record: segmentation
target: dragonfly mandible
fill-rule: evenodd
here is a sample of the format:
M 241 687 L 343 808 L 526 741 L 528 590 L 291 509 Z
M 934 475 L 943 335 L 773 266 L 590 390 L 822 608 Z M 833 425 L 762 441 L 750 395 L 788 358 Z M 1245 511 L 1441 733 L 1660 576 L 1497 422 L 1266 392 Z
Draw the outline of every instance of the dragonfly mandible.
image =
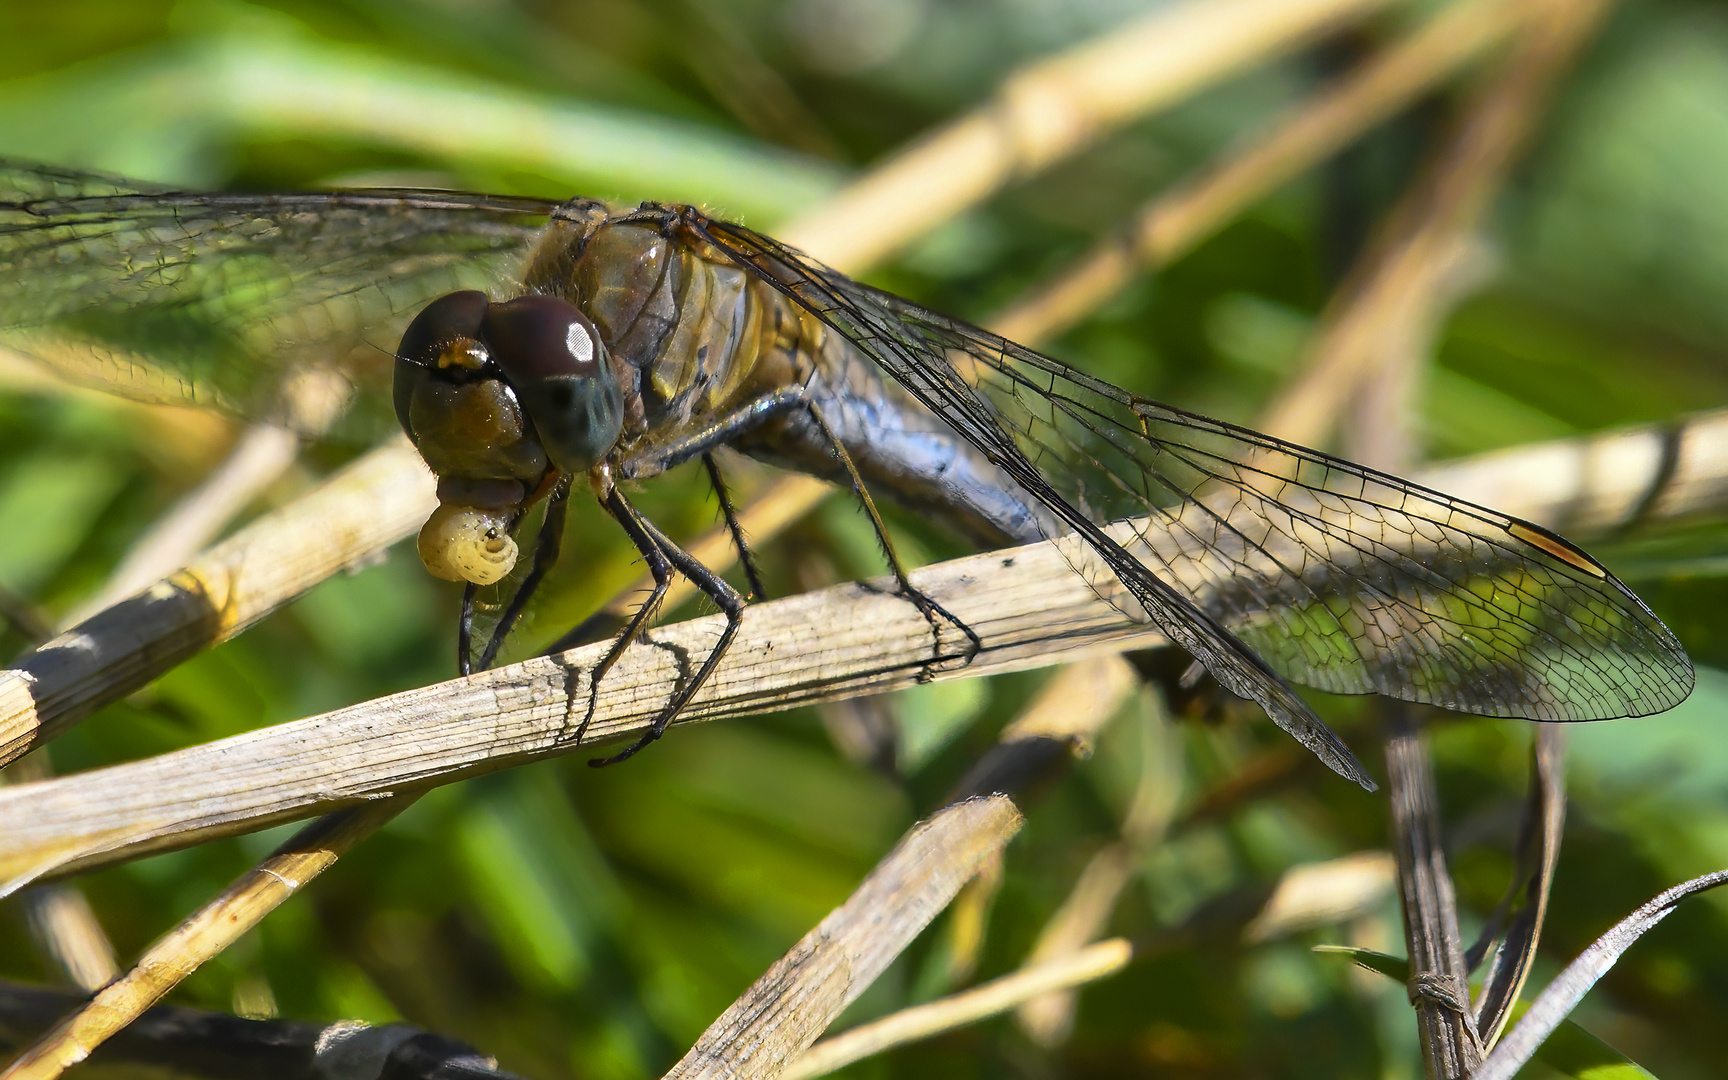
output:
M 394 364 L 396 413 L 440 479 L 441 507 L 422 534 L 421 551 L 434 573 L 481 583 L 508 572 L 525 508 L 549 499 L 530 580 L 556 555 L 563 499 L 585 478 L 661 579 L 674 570 L 690 575 L 729 616 L 728 631 L 634 751 L 658 735 L 722 657 L 742 600 L 633 510 L 619 486 L 725 446 L 933 511 L 980 543 L 1006 545 L 1072 533 L 1087 546 L 1084 572 L 1114 575 L 1148 621 L 1342 774 L 1368 785 L 1363 768 L 1293 689 L 1293 683 L 1336 693 L 1374 693 L 1486 715 L 1564 722 L 1654 714 L 1683 700 L 1695 679 L 1684 649 L 1646 605 L 1592 557 L 1546 529 L 1343 460 L 1139 397 L 988 332 L 845 277 L 762 235 L 690 208 L 399 190 L 257 195 L 184 192 L 98 174 L 0 163 L 0 326 L 12 347 L 101 368 L 161 363 L 191 396 L 252 414 L 267 406 L 270 378 L 299 365 Z M 935 623 L 946 616 L 900 577 L 905 594 Z M 649 612 L 645 605 L 613 648 L 615 658 Z

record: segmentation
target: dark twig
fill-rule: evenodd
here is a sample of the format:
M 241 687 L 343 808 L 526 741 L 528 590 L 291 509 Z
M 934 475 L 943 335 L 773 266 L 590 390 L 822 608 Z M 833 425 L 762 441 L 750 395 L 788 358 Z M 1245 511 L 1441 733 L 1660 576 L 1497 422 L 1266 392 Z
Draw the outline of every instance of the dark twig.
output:
M 1408 991 L 1418 1017 L 1426 1075 L 1432 1080 L 1463 1080 L 1472 1076 L 1482 1060 L 1482 1050 L 1470 1009 L 1453 886 L 1443 856 L 1438 801 L 1430 762 L 1411 706 L 1387 704 L 1387 771 L 1393 823 L 1393 848 L 1398 861 L 1400 895 L 1411 967 Z
M 513 1075 L 496 1069 L 495 1062 L 461 1041 L 406 1025 L 374 1027 L 352 1021 L 321 1025 L 278 1020 L 256 1020 L 180 1007 L 156 1006 L 96 1052 L 94 1063 L 137 1063 L 171 1070 L 177 1075 L 225 1080 L 372 1080 L 386 1076 L 398 1080 L 512 1080 Z M 0 1048 L 14 1049 L 85 999 L 74 991 L 0 981 Z
M 328 815 L 299 831 L 271 855 L 151 946 L 126 974 L 113 981 L 33 1041 L 1 1074 L 8 1080 L 53 1080 L 128 1026 L 207 960 L 217 955 L 356 844 L 415 801 L 417 792 L 371 801 Z

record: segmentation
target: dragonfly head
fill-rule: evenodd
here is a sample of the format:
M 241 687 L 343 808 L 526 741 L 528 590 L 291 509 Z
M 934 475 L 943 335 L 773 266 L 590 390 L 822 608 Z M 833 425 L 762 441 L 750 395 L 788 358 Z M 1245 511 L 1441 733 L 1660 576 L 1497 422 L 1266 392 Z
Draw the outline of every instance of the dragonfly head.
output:
M 420 551 L 430 571 L 441 577 L 487 585 L 502 578 L 514 565 L 517 547 L 508 532 L 550 473 L 585 474 L 601 462 L 617 441 L 623 421 L 623 397 L 595 326 L 570 303 L 555 297 L 534 294 L 495 304 L 479 291 L 462 291 L 434 300 L 408 325 L 396 355 L 394 402 L 399 421 L 439 480 L 440 507 L 421 532 Z

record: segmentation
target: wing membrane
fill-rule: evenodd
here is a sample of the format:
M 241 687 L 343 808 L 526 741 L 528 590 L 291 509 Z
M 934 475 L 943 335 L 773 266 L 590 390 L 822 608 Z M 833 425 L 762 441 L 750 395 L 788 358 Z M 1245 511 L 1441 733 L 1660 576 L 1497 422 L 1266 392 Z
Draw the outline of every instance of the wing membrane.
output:
M 1325 758 L 1333 740 L 1284 682 L 1285 678 L 1334 693 L 1377 693 L 1476 713 L 1553 721 L 1605 719 L 1660 712 L 1683 700 L 1694 682 L 1691 664 L 1674 636 L 1628 588 L 1587 555 L 1541 528 L 1364 467 L 1141 398 L 995 335 L 853 281 L 747 229 L 703 222 L 714 241 L 824 319 L 1080 533 L 1161 628 L 1192 653 L 1230 690 L 1257 702 Z
M 0 343 L 44 360 L 77 378 L 141 398 L 198 401 L 249 414 L 269 412 L 283 375 L 307 365 L 386 370 L 401 330 L 418 307 L 437 295 L 460 288 L 496 289 L 511 278 L 554 202 L 411 190 L 264 196 L 185 193 L 97 174 L 0 161 Z

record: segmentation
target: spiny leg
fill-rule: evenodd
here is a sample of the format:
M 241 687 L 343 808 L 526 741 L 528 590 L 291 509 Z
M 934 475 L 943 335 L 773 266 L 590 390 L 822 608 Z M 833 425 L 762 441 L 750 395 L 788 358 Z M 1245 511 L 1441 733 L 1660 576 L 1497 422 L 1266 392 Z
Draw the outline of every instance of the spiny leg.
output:
M 590 683 L 589 699 L 586 712 L 574 736 L 579 741 L 589 725 L 596 709 L 599 683 L 639 633 L 643 625 L 661 603 L 670 585 L 672 568 L 670 562 L 645 527 L 645 523 L 614 486 L 610 488 L 601 503 L 621 526 L 646 563 L 654 580 L 654 585 L 648 597 L 637 609 L 594 671 Z
M 635 515 L 635 522 L 673 565 L 716 603 L 727 616 L 727 624 L 720 637 L 693 676 L 656 717 L 648 730 L 632 746 L 607 758 L 591 760 L 589 765 L 599 767 L 626 760 L 662 736 L 670 724 L 705 683 L 726 653 L 740 628 L 744 601 L 734 588 L 668 538 L 646 519 Z M 619 494 L 618 500 L 629 514 L 636 515 Z
M 493 631 L 479 662 L 479 670 L 489 669 L 506 637 L 550 569 L 559 558 L 566 518 L 566 507 L 570 485 L 569 476 L 564 476 L 555 483 L 547 502 L 544 519 L 536 540 L 533 566 L 523 580 Z
M 885 525 L 861 477 L 844 446 L 814 401 L 805 401 L 805 406 L 816 425 L 820 428 L 847 474 L 854 491 L 867 514 L 886 559 L 897 581 L 901 595 L 912 603 L 930 624 L 938 655 L 941 647 L 937 617 L 944 619 L 960 630 L 972 644 L 967 660 L 983 649 L 981 639 L 970 627 L 913 585 L 893 546 Z
M 622 478 L 657 475 L 688 460 L 702 456 L 802 404 L 804 389 L 800 387 L 773 392 L 753 400 L 708 426 L 654 449 L 640 458 L 621 462 L 616 470 Z M 602 610 L 581 623 L 548 647 L 547 654 L 555 653 L 608 636 L 615 631 L 610 611 Z M 728 516 L 728 525 L 739 548 L 753 591 L 759 595 L 764 593 L 730 506 L 730 499 L 712 465 L 709 472 Z
M 746 541 L 727 487 L 713 454 L 709 452 L 702 455 L 702 460 L 707 471 L 714 491 L 719 502 L 726 525 L 736 548 L 751 591 L 751 599 L 759 601 L 767 598 L 752 553 Z
M 474 604 L 478 588 L 476 584 L 469 582 L 464 587 L 458 626 L 458 672 L 465 677 L 473 674 L 471 658 L 472 637 L 474 614 Z

